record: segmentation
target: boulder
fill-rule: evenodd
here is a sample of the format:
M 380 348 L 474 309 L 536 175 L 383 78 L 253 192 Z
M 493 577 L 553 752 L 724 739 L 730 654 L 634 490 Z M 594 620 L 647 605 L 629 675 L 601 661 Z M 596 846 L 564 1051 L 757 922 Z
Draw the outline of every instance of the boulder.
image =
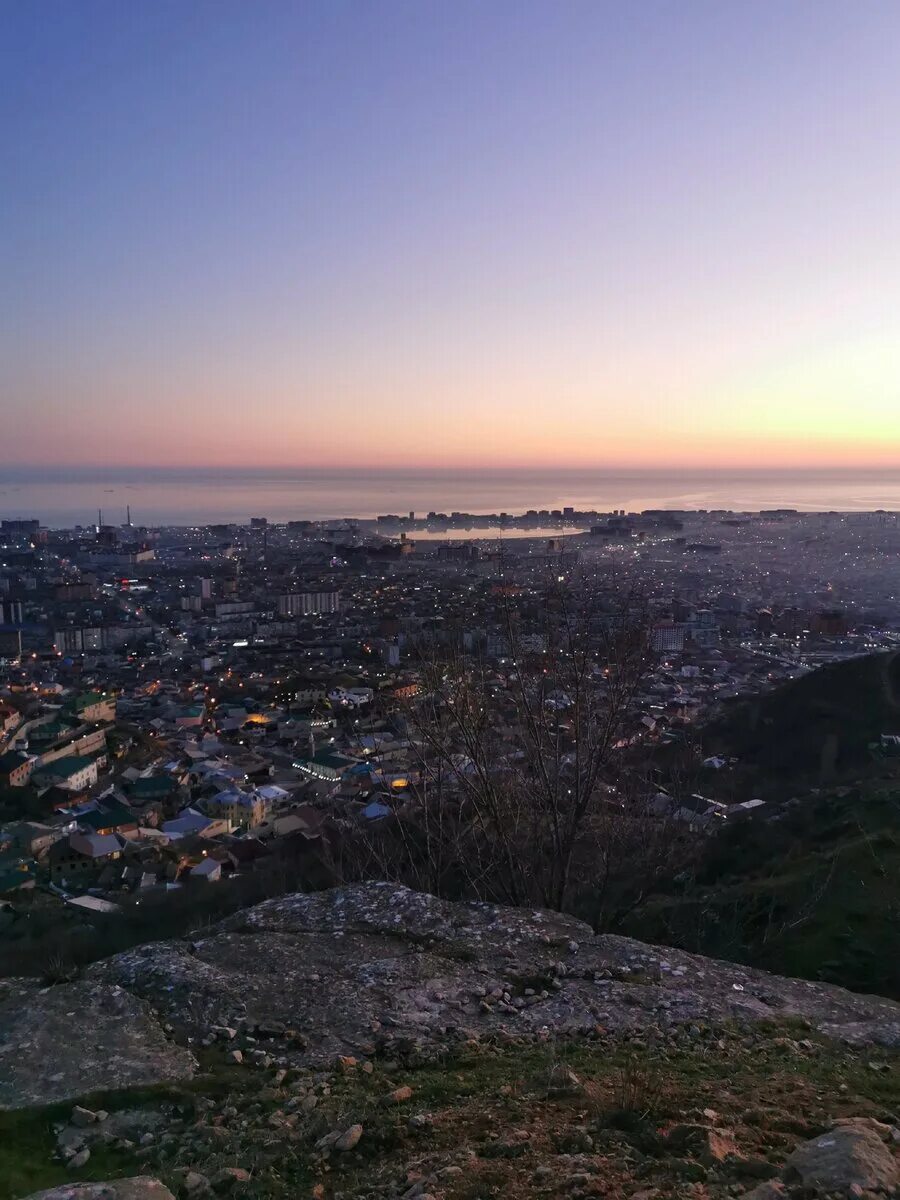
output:
M 0 980 L 0 1109 L 22 1108 L 73 1099 L 95 1091 L 157 1084 L 191 1078 L 197 1066 L 192 1054 L 168 1040 L 145 1001 L 113 983 L 84 980 L 43 988 L 33 980 Z M 79 1110 L 78 1120 L 87 1122 L 87 1110 Z
M 333 1131 L 321 1137 L 315 1145 L 318 1150 L 326 1152 L 333 1150 L 344 1152 L 354 1149 L 362 1137 L 364 1131 L 362 1124 L 355 1124 L 345 1129 Z
M 147 1176 L 137 1176 L 110 1181 L 67 1184 L 31 1194 L 24 1200 L 176 1200 L 170 1190 L 157 1179 Z
M 816 1187 L 829 1191 L 851 1194 L 871 1192 L 891 1194 L 900 1189 L 900 1164 L 883 1141 L 878 1127 L 880 1123 L 859 1119 L 839 1123 L 826 1133 L 799 1146 L 787 1160 L 783 1173 L 785 1180 L 798 1179 L 807 1187 Z

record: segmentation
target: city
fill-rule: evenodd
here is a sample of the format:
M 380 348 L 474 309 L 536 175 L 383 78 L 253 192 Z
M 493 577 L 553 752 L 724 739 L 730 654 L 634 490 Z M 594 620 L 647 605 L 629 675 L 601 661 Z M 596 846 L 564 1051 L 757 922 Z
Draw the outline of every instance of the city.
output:
M 0 242 L 0 1200 L 900 1200 L 900 157 L 900 5 L 886 0 L 641 0 L 0 0 Z
M 86 909 L 102 912 L 264 871 L 284 855 L 327 869 L 337 840 L 421 806 L 426 747 L 410 728 L 434 658 L 452 654 L 469 670 L 488 672 L 494 694 L 512 693 L 524 664 L 545 672 L 562 642 L 550 600 L 567 598 L 571 612 L 589 605 L 597 628 L 583 642 L 599 681 L 609 665 L 606 632 L 624 614 L 639 627 L 648 652 L 644 673 L 617 719 L 616 752 L 623 759 L 690 738 L 725 706 L 831 664 L 900 645 L 900 570 L 895 549 L 899 519 L 893 513 L 705 512 L 593 513 L 566 511 L 513 516 L 459 515 L 270 524 L 261 516 L 241 526 L 151 529 L 130 524 L 47 530 L 36 520 L 3 519 L 0 529 L 0 696 L 3 718 L 0 748 L 0 884 L 7 937 L 35 906 L 65 922 Z M 710 755 L 707 792 L 678 810 L 698 832 L 706 831 L 711 815 L 771 818 L 763 796 L 723 805 L 730 765 Z M 498 523 L 520 535 L 556 521 L 556 535 L 416 541 L 415 533 L 469 523 Z M 651 822 L 646 803 L 660 792 L 649 777 L 634 802 Z

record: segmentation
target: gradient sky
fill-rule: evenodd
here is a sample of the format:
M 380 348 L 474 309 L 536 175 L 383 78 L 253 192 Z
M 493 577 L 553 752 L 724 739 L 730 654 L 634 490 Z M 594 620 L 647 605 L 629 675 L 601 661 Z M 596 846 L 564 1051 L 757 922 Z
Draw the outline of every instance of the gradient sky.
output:
M 0 463 L 287 465 L 900 465 L 900 3 L 618 0 L 319 0 L 313 1 L 3 0 L 0 45 Z

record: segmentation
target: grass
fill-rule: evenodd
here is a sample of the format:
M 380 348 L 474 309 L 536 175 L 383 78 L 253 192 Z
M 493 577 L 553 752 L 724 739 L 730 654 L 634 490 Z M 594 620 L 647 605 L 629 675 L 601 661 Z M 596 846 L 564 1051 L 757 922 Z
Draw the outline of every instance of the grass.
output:
M 684 1196 L 687 1180 L 706 1179 L 709 1197 L 726 1196 L 739 1176 L 739 1165 L 711 1169 L 668 1140 L 668 1130 L 687 1121 L 705 1123 L 704 1108 L 717 1111 L 715 1124 L 732 1128 L 740 1154 L 760 1171 L 773 1171 L 800 1139 L 817 1134 L 839 1115 L 868 1115 L 896 1120 L 900 1109 L 900 1054 L 845 1048 L 810 1034 L 800 1023 L 782 1023 L 751 1032 L 730 1026 L 670 1044 L 579 1039 L 509 1044 L 466 1044 L 438 1061 L 417 1065 L 375 1060 L 370 1075 L 358 1069 L 331 1075 L 318 1107 L 288 1137 L 267 1127 L 268 1115 L 283 1111 L 292 1088 L 273 1088 L 270 1075 L 224 1063 L 221 1050 L 203 1051 L 202 1074 L 188 1084 L 90 1096 L 85 1105 L 115 1111 L 172 1104 L 185 1112 L 202 1096 L 233 1105 L 258 1119 L 258 1140 L 221 1153 L 255 1173 L 249 1194 L 267 1200 L 307 1195 L 316 1181 L 348 1200 L 406 1189 L 419 1176 L 439 1180 L 427 1187 L 449 1200 L 510 1196 L 522 1200 L 558 1192 L 561 1175 L 575 1169 L 566 1155 L 575 1155 L 581 1170 L 607 1180 L 610 1196 L 629 1195 L 640 1186 L 657 1188 L 660 1197 Z M 67 1118 L 72 1105 L 0 1114 L 0 1200 L 12 1200 L 73 1178 L 65 1167 L 54 1161 L 54 1123 Z M 156 1174 L 177 1189 L 177 1165 L 210 1171 L 208 1160 L 185 1162 L 176 1147 L 149 1161 L 122 1152 L 96 1149 L 78 1179 L 100 1179 L 138 1173 Z M 322 1132 L 360 1122 L 366 1131 L 356 1151 L 321 1162 L 313 1146 Z M 582 1083 L 564 1096 L 548 1090 L 554 1068 L 565 1065 Z M 410 1102 L 386 1106 L 386 1094 L 407 1083 L 414 1090 Z
M 727 830 L 712 842 L 695 882 L 650 898 L 630 919 L 624 932 L 639 938 L 762 967 L 778 973 L 823 980 L 863 992 L 900 997 L 900 958 L 893 951 L 900 910 L 900 831 L 900 788 L 858 788 L 846 796 L 830 793 L 806 798 L 777 822 L 758 821 Z
M 93 1150 L 89 1162 L 74 1176 L 63 1163 L 52 1160 L 57 1145 L 52 1125 L 67 1118 L 72 1105 L 59 1105 L 51 1108 L 0 1113 L 0 1199 L 7 1200 L 27 1195 L 32 1192 L 70 1182 L 75 1178 L 82 1181 L 107 1179 L 130 1173 L 134 1163 L 128 1156 L 107 1148 Z
M 560 1153 L 586 1155 L 609 1181 L 617 1179 L 623 1194 L 645 1175 L 667 1195 L 679 1196 L 688 1166 L 665 1142 L 668 1128 L 686 1120 L 702 1120 L 703 1109 L 716 1109 L 721 1124 L 735 1127 L 742 1152 L 755 1161 L 782 1161 L 800 1138 L 815 1135 L 839 1115 L 895 1116 L 900 1105 L 900 1088 L 895 1057 L 891 1071 L 872 1071 L 866 1058 L 815 1038 L 810 1051 L 793 1052 L 797 1031 L 777 1025 L 752 1048 L 738 1031 L 676 1050 L 580 1041 L 506 1049 L 464 1050 L 452 1063 L 403 1074 L 414 1089 L 413 1109 L 432 1114 L 433 1128 L 427 1155 L 434 1162 L 458 1160 L 460 1146 L 475 1150 L 466 1165 L 465 1180 L 440 1189 L 451 1200 L 491 1195 L 537 1196 L 536 1167 L 548 1162 L 558 1183 Z M 384 1186 L 396 1181 L 397 1165 L 411 1155 L 421 1157 L 421 1139 L 409 1133 L 404 1121 L 391 1110 L 374 1114 L 373 1136 L 361 1154 L 375 1158 L 341 1176 L 340 1189 L 351 1197 L 377 1180 Z M 547 1098 L 547 1081 L 554 1065 L 563 1062 L 583 1080 L 584 1090 L 569 1097 Z M 341 1082 L 335 1100 L 345 1099 L 344 1112 L 352 1111 L 358 1080 Z M 377 1073 L 366 1086 L 384 1086 Z M 518 1141 L 509 1131 L 522 1131 L 528 1138 Z M 703 1172 L 707 1169 L 693 1162 L 689 1170 Z M 766 1108 L 759 1109 L 759 1096 L 766 1096 Z

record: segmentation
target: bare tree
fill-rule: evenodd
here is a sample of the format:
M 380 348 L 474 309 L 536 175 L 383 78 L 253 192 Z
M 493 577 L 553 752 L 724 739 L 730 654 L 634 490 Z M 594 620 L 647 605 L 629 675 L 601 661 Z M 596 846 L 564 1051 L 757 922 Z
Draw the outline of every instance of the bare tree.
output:
M 672 834 L 647 816 L 645 779 L 635 770 L 631 748 L 640 732 L 638 698 L 652 660 L 645 605 L 633 594 L 602 611 L 592 599 L 552 587 L 545 596 L 540 619 L 521 634 L 517 609 L 508 595 L 499 600 L 495 654 L 465 653 L 452 644 L 423 644 L 419 649 L 420 694 L 404 707 L 414 763 L 413 798 L 394 820 L 364 838 L 370 869 L 440 894 L 473 896 L 516 905 L 535 904 L 556 909 L 589 908 L 597 923 L 625 877 L 632 902 L 671 860 Z

